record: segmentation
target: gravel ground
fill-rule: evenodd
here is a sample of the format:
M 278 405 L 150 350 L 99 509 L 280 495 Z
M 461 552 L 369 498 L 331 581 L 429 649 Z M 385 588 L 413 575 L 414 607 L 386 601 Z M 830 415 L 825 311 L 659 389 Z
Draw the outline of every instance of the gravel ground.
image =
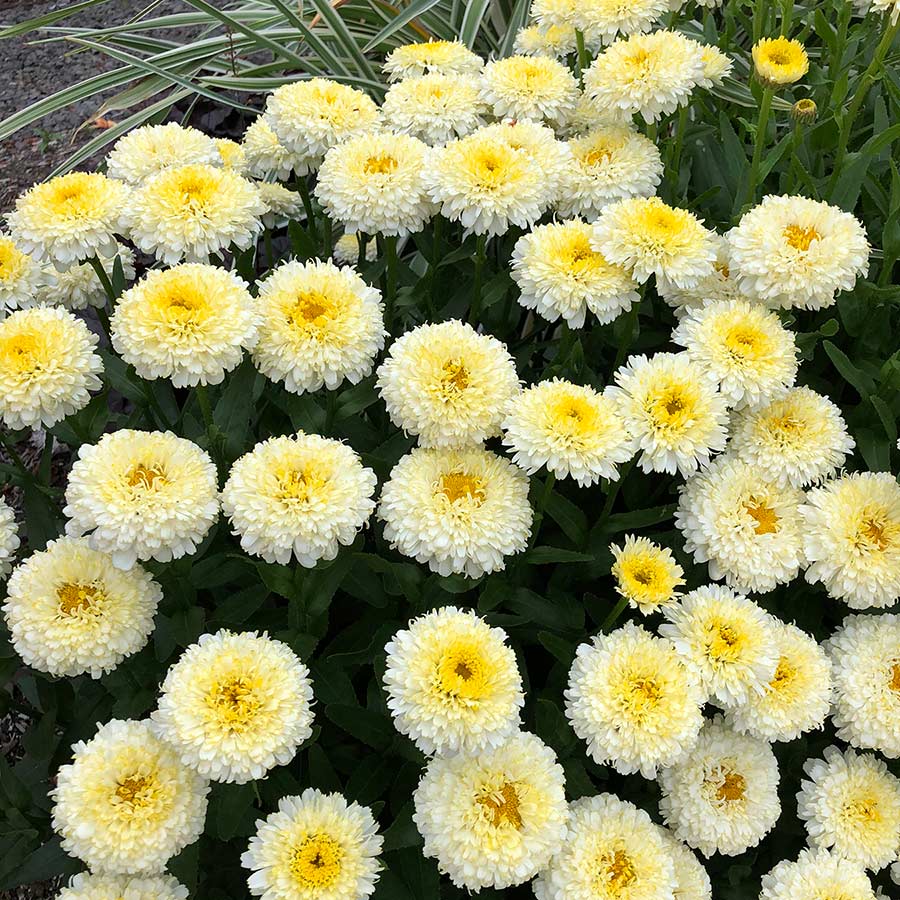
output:
M 5 88 L 0 94 L 0 119 L 4 119 L 15 112 L 64 87 L 116 67 L 118 63 L 100 54 L 88 51 L 69 52 L 59 43 L 38 44 L 34 42 L 37 35 L 30 34 L 0 42 L 0 82 Z M 96 130 L 92 125 L 77 131 L 81 124 L 94 118 L 102 97 L 95 97 L 48 116 L 8 138 L 0 146 L 3 162 L 0 166 L 0 212 L 7 211 L 18 194 L 46 176 L 77 148 L 95 136 Z M 148 6 L 151 0 L 111 0 L 95 8 L 82 11 L 64 23 L 81 27 L 97 27 L 123 23 Z M 9 25 L 28 20 L 73 4 L 67 0 L 0 0 L 0 24 Z M 154 10 L 153 16 L 183 11 L 189 8 L 180 0 L 162 0 Z M 84 163 L 82 168 L 91 168 L 94 160 Z

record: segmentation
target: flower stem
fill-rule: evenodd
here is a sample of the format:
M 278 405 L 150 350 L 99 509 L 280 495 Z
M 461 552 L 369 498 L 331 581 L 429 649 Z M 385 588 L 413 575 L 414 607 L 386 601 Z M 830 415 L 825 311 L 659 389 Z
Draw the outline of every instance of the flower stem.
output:
M 318 235 L 315 217 L 308 185 L 307 181 L 305 176 L 297 176 L 295 180 L 298 192 L 300 193 L 307 219 L 307 225 L 310 235 L 314 241 L 318 241 Z
M 398 277 L 397 236 L 384 236 L 384 247 L 386 259 L 386 268 L 385 309 L 385 327 L 390 331 L 393 324 Z
M 760 104 L 755 135 L 753 152 L 745 196 L 744 203 L 752 203 L 755 198 L 762 154 L 766 144 L 768 122 L 773 94 L 772 88 L 764 87 Z
M 601 631 L 607 633 L 618 620 L 628 604 L 628 599 L 621 596 L 615 606 L 608 615 L 601 626 Z
M 483 270 L 486 259 L 486 248 L 487 234 L 478 234 L 476 240 L 476 253 L 474 262 L 475 268 L 473 294 L 472 302 L 470 306 L 470 322 L 473 326 L 477 326 L 481 311 Z
M 551 471 L 547 475 L 542 492 L 535 507 L 531 534 L 529 546 L 534 546 L 537 540 L 540 527 L 544 517 L 544 513 L 555 484 L 555 474 Z
M 585 44 L 584 35 L 580 29 L 576 29 L 575 33 L 577 53 L 576 60 L 576 77 L 583 86 L 583 77 L 585 72 L 590 66 L 591 60 Z
M 34 480 L 34 476 L 30 469 L 27 467 L 15 448 L 15 444 L 7 434 L 5 430 L 0 429 L 0 440 L 7 454 L 12 461 L 14 465 L 20 472 L 25 480 L 29 482 Z

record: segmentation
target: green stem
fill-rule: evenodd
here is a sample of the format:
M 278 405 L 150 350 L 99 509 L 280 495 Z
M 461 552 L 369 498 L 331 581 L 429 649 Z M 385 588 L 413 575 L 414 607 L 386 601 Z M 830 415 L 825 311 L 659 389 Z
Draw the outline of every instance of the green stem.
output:
M 438 268 L 441 257 L 442 236 L 443 228 L 443 219 L 440 215 L 436 215 L 432 221 L 433 234 L 432 255 L 430 262 L 429 279 L 429 312 L 434 315 L 436 308 L 436 301 L 438 278 Z
M 626 314 L 626 334 L 619 346 L 616 355 L 612 371 L 615 372 L 622 365 L 633 343 L 636 331 L 639 321 L 639 311 L 642 300 L 639 297 L 632 305 Z
M 576 60 L 576 76 L 582 85 L 584 73 L 589 67 L 591 63 L 591 59 L 585 44 L 584 34 L 581 30 L 577 29 L 575 31 L 577 53 Z
M 307 219 L 307 227 L 311 236 L 315 242 L 318 240 L 318 234 L 312 202 L 307 181 L 305 176 L 297 176 L 295 180 L 298 192 L 300 193 Z
M 783 0 L 780 33 L 781 36 L 787 36 L 791 26 L 794 9 L 794 0 Z
M 672 152 L 672 162 L 670 167 L 670 171 L 674 177 L 674 184 L 678 184 L 678 176 L 683 145 L 688 119 L 688 106 L 682 106 L 679 110 L 674 145 Z
M 768 122 L 773 94 L 772 88 L 764 87 L 760 104 L 756 132 L 754 138 L 754 146 L 744 203 L 752 203 L 755 198 L 762 154 L 766 144 Z
M 264 231 L 264 246 L 266 254 L 268 268 L 270 269 L 274 268 L 275 262 L 273 244 L 270 229 L 266 228 Z
M 215 425 L 206 385 L 199 383 L 196 387 L 196 394 L 207 435 L 209 450 L 217 469 L 221 475 L 223 466 L 220 456 L 220 450 L 218 436 L 218 431 Z
M 486 259 L 486 248 L 487 234 L 478 234 L 476 240 L 476 252 L 474 264 L 475 266 L 473 296 L 470 308 L 469 320 L 472 325 L 477 326 L 481 311 L 483 270 Z
M 323 240 L 323 256 L 327 258 L 331 255 L 333 247 L 332 246 L 332 221 L 326 214 L 323 218 L 323 229 L 324 233 Z
M 531 537 L 529 544 L 533 547 L 537 540 L 540 527 L 544 517 L 544 513 L 554 487 L 556 478 L 554 472 L 548 472 L 543 489 L 535 507 Z
M 615 606 L 605 619 L 601 627 L 602 632 L 607 633 L 618 620 L 628 604 L 628 599 L 621 596 Z
M 358 247 L 357 260 L 357 270 L 361 271 L 363 266 L 366 261 L 366 251 L 368 239 L 366 235 L 362 232 L 357 232 L 357 243 Z
M 117 299 L 111 281 L 99 257 L 95 255 L 86 260 L 91 266 L 96 274 L 101 284 L 110 304 L 111 309 Z
M 755 45 L 762 38 L 768 16 L 768 4 L 763 0 L 756 0 L 754 7 L 754 13 L 752 26 L 753 28 L 753 44 Z
M 27 467 L 21 457 L 16 450 L 14 442 L 10 439 L 4 430 L 0 428 L 0 442 L 15 466 L 21 473 L 27 482 L 34 481 L 34 476 L 30 469 Z
M 326 401 L 326 414 L 324 431 L 325 435 L 330 435 L 332 430 L 336 415 L 337 403 L 337 391 L 331 390 L 327 392 Z
M 831 56 L 829 62 L 829 80 L 833 86 L 837 78 L 837 73 L 841 68 L 852 9 L 851 4 L 845 3 L 840 6 L 838 17 L 837 35 L 835 51 Z
M 111 346 L 112 338 L 111 325 L 109 315 L 105 307 L 95 307 L 97 315 L 108 341 Z
M 386 285 L 384 302 L 385 302 L 385 326 L 389 332 L 392 327 L 396 301 L 396 295 L 398 279 L 398 269 L 397 236 L 384 236 L 384 247 L 386 259 Z

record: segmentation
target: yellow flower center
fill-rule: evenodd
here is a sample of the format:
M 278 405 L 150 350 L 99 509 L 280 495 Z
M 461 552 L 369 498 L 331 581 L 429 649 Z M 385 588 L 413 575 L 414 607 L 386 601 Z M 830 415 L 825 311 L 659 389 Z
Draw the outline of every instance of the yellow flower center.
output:
M 304 469 L 292 469 L 277 475 L 278 487 L 278 498 L 284 501 L 296 501 L 307 504 L 324 486 L 328 481 L 327 475 L 308 466 Z
M 617 849 L 609 853 L 604 853 L 598 861 L 599 877 L 598 894 L 616 896 L 635 881 L 637 877 L 636 869 L 630 857 L 622 849 Z
M 890 670 L 891 674 L 891 678 L 888 685 L 891 690 L 900 694 L 900 661 L 895 661 L 892 665 Z
M 14 333 L 0 341 L 0 362 L 4 368 L 19 374 L 24 374 L 37 371 L 42 367 L 43 344 L 38 335 L 31 332 Z
M 388 154 L 379 154 L 368 158 L 363 167 L 365 174 L 370 175 L 388 175 L 394 172 L 398 168 L 398 163 L 396 159 Z
M 334 883 L 340 875 L 344 853 L 342 845 L 336 840 L 325 834 L 314 834 L 305 839 L 300 845 L 293 850 L 290 863 L 290 870 L 303 887 L 326 888 Z
M 755 522 L 754 530 L 757 535 L 763 535 L 777 533 L 779 528 L 779 518 L 774 509 L 770 507 L 763 501 L 758 501 L 752 498 L 744 504 L 744 509 Z
M 0 239 L 0 281 L 8 281 L 17 277 L 22 271 L 25 254 L 18 250 L 12 242 L 4 239 Z
M 145 491 L 154 491 L 160 489 L 169 483 L 164 468 L 158 464 L 153 464 L 149 466 L 138 464 L 131 469 L 125 477 L 126 482 L 130 487 Z
M 896 524 L 890 522 L 882 512 L 863 516 L 859 529 L 856 544 L 866 550 L 872 550 L 885 551 L 890 546 L 900 527 Z
M 730 269 L 727 263 L 715 262 L 713 265 L 713 267 L 719 274 L 722 278 L 727 279 L 730 277 Z
M 153 298 L 154 305 L 158 308 L 168 325 L 176 331 L 192 331 L 206 319 L 210 309 L 209 300 L 192 285 L 181 279 L 176 279 L 164 286 L 159 295 Z
M 662 695 L 662 687 L 657 679 L 645 673 L 634 673 L 627 676 L 621 690 L 620 699 L 625 711 L 634 719 L 641 720 L 655 710 Z
M 587 235 L 580 231 L 568 233 L 555 254 L 554 262 L 568 275 L 575 278 L 583 278 L 596 272 L 605 262 L 602 255 L 592 249 Z
M 209 202 L 217 192 L 218 186 L 217 180 L 210 176 L 206 171 L 192 167 L 187 171 L 176 175 L 175 189 L 180 195 L 182 203 L 194 207 L 203 206 Z
M 446 361 L 442 367 L 440 379 L 441 386 L 443 394 L 457 394 L 462 392 L 469 386 L 470 380 L 469 370 L 460 359 Z
M 694 399 L 693 393 L 681 385 L 669 385 L 650 397 L 647 403 L 647 410 L 655 425 L 660 428 L 671 430 L 677 430 L 685 427 L 693 419 Z
M 744 777 L 738 773 L 731 771 L 725 773 L 722 782 L 718 786 L 716 792 L 716 799 L 723 802 L 730 803 L 742 799 L 746 789 L 746 781 Z
M 127 804 L 134 808 L 142 808 L 148 806 L 153 800 L 155 781 L 152 776 L 138 774 L 124 778 L 118 782 L 114 793 L 116 797 L 122 804 Z
M 238 675 L 224 680 L 213 685 L 207 697 L 208 706 L 215 712 L 217 720 L 230 731 L 241 731 L 252 725 L 254 719 L 262 704 L 259 697 L 255 680 L 245 675 Z
M 482 480 L 463 472 L 453 472 L 441 476 L 438 492 L 444 495 L 451 504 L 464 500 L 471 502 L 476 506 L 480 506 L 484 501 L 486 496 Z
M 759 330 L 745 325 L 740 325 L 729 330 L 725 337 L 725 346 L 732 356 L 742 360 L 753 359 L 758 359 L 768 353 L 770 349 L 770 342 L 766 334 Z
M 877 796 L 865 795 L 849 799 L 844 805 L 842 811 L 845 817 L 853 822 L 864 824 L 880 822 L 883 818 L 880 804 Z
M 707 639 L 706 643 L 708 656 L 715 661 L 726 662 L 735 662 L 740 656 L 745 642 L 742 634 L 731 624 L 714 620 L 707 626 Z
M 646 75 L 650 67 L 651 55 L 647 50 L 641 48 L 635 50 L 624 58 L 625 79 L 637 79 Z
M 498 790 L 477 798 L 477 802 L 483 806 L 489 815 L 491 825 L 496 828 L 501 827 L 505 822 L 517 829 L 521 829 L 523 822 L 520 812 L 520 801 L 515 786 L 511 783 L 507 782 Z
M 476 147 L 468 159 L 468 167 L 472 178 L 476 187 L 489 192 L 495 191 L 507 181 L 510 174 L 510 165 L 515 156 L 515 150 L 510 146 L 503 146 L 492 145 Z
M 473 647 L 463 644 L 452 646 L 441 656 L 437 668 L 437 676 L 440 692 L 450 697 L 468 700 L 479 700 L 486 694 L 488 687 L 487 677 L 488 673 L 485 661 L 477 650 Z
M 783 232 L 784 237 L 788 244 L 793 248 L 804 252 L 808 250 L 813 241 L 822 239 L 820 233 L 813 227 L 806 227 L 795 224 L 791 224 L 786 227 Z
M 67 582 L 57 588 L 59 614 L 68 617 L 73 617 L 82 612 L 91 612 L 104 598 L 102 591 L 98 585 L 89 583 Z
M 597 415 L 593 406 L 582 397 L 574 396 L 564 396 L 552 408 L 550 412 L 550 420 L 553 430 L 565 436 L 583 436 L 596 430 Z
M 47 208 L 54 215 L 64 218 L 73 218 L 78 217 L 90 211 L 94 207 L 91 189 L 93 185 L 93 180 L 83 178 L 83 173 L 74 173 L 70 176 L 64 176 L 47 183 Z
M 791 684 L 796 677 L 798 671 L 796 666 L 791 663 L 788 658 L 782 656 L 779 660 L 776 670 L 769 686 L 770 690 L 782 690 Z
M 296 327 L 305 328 L 312 326 L 323 327 L 333 316 L 336 304 L 332 298 L 321 291 L 312 290 L 310 291 L 302 291 L 297 295 L 295 303 L 291 306 L 288 312 L 288 322 Z

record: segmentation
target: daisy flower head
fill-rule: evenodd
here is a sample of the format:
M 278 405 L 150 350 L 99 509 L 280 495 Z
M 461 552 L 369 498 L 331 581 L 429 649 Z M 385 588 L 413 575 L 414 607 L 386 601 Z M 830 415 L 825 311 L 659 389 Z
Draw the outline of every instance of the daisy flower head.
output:
M 483 99 L 490 107 L 496 119 L 524 119 L 562 123 L 573 113 L 578 96 L 578 84 L 568 67 L 561 62 L 548 56 L 534 56 L 514 55 L 489 62 L 484 68 L 481 78 L 481 90 Z
M 577 17 L 580 4 L 580 0 L 533 0 L 530 7 L 530 15 L 536 21 L 538 25 L 544 28 L 552 26 L 561 27 L 568 25 L 574 29 L 578 21 Z
M 34 307 L 16 311 L 0 322 L 0 419 L 5 427 L 12 429 L 49 427 L 86 406 L 90 400 L 90 392 L 98 390 L 103 386 L 99 376 L 103 371 L 103 364 L 96 350 L 99 338 L 68 310 L 49 307 Z
M 153 628 L 153 619 L 162 596 L 161 589 L 148 572 L 138 565 L 127 571 L 116 568 L 107 554 L 91 549 L 86 539 L 63 537 L 48 543 L 45 550 L 34 553 L 16 568 L 9 580 L 3 610 L 13 646 L 28 666 L 55 676 L 74 676 L 88 672 L 94 679 L 114 669 L 123 659 L 143 649 Z
M 373 131 L 378 124 L 380 114 L 377 106 L 364 92 L 343 84 L 323 78 L 313 78 L 282 85 L 269 95 L 263 117 L 281 145 L 292 157 L 296 174 L 304 174 L 319 163 L 329 149 L 345 140 Z
M 704 67 L 704 78 L 698 83 L 702 87 L 708 89 L 722 83 L 725 77 L 730 75 L 734 64 L 731 58 L 714 45 L 701 44 L 700 52 Z
M 616 127 L 620 128 L 631 127 L 632 114 L 622 110 L 603 106 L 582 90 L 578 98 L 574 112 L 564 124 L 557 129 L 559 133 L 569 139 L 584 136 L 593 131 L 602 131 L 606 129 Z
M 196 129 L 171 122 L 165 124 L 145 125 L 130 131 L 117 140 L 106 158 L 107 176 L 134 186 L 168 168 L 190 165 L 202 165 L 221 166 L 223 162 L 219 148 L 214 140 Z
M 511 224 L 524 228 L 530 227 L 541 215 L 549 204 L 550 198 L 544 174 L 528 153 L 515 149 L 495 131 L 481 129 L 435 150 L 428 174 L 428 192 L 443 216 L 451 221 L 459 221 L 466 230 L 479 234 L 498 235 L 505 233 Z
M 575 164 L 567 169 L 557 207 L 560 214 L 567 217 L 581 216 L 593 222 L 610 203 L 633 197 L 650 197 L 655 191 L 662 177 L 663 167 L 660 152 L 656 145 L 629 125 L 612 123 L 594 129 L 568 142 Z
M 762 877 L 762 889 L 759 900 L 818 900 L 825 897 L 835 897 L 844 900 L 878 900 L 870 880 L 864 869 L 856 862 L 822 848 L 813 850 L 803 849 L 796 860 L 783 860 Z
M 672 341 L 685 348 L 687 355 L 714 379 L 731 407 L 755 407 L 785 394 L 794 382 L 798 370 L 797 349 L 793 333 L 784 327 L 775 313 L 745 300 L 711 301 L 702 307 L 688 310 L 672 333 Z
M 454 607 L 444 607 L 412 620 L 408 628 L 397 631 L 384 648 L 387 656 L 384 682 L 395 727 L 414 741 L 425 755 L 475 754 L 502 746 L 519 727 L 524 695 L 515 655 L 503 630 L 489 626 L 486 621 L 472 612 Z
M 730 454 L 751 465 L 767 481 L 799 487 L 806 487 L 831 476 L 842 467 L 856 443 L 849 434 L 840 410 L 830 399 L 804 386 L 795 386 L 783 396 L 757 409 L 743 409 L 732 419 L 728 448 Z
M 56 900 L 188 900 L 188 890 L 171 875 L 157 875 L 149 877 L 133 877 L 126 875 L 110 875 L 81 873 L 74 876 L 58 895 Z
M 255 178 L 262 179 L 274 178 L 278 181 L 288 181 L 293 174 L 304 175 L 308 173 L 308 160 L 290 152 L 280 143 L 277 136 L 263 115 L 259 116 L 247 127 L 242 140 L 242 144 L 247 174 Z
M 772 637 L 773 618 L 751 600 L 719 585 L 708 585 L 687 593 L 678 604 L 664 607 L 662 611 L 669 622 L 660 626 L 660 634 L 672 641 L 688 665 L 695 673 L 703 689 L 719 704 L 736 705 L 745 702 L 751 692 L 763 694 L 775 675 L 779 659 L 779 651 Z
M 373 893 L 382 866 L 379 860 L 383 840 L 377 829 L 377 824 L 369 808 L 346 800 L 340 793 L 326 794 L 314 788 L 306 788 L 301 795 L 281 798 L 275 812 L 256 823 L 256 831 L 241 859 L 241 865 L 250 870 L 248 885 L 251 894 L 273 900 L 363 900 Z
M 721 236 L 714 232 L 710 232 L 714 251 L 714 258 L 711 272 L 700 279 L 692 288 L 679 288 L 664 277 L 657 276 L 656 283 L 657 294 L 673 309 L 679 318 L 691 308 L 701 308 L 709 302 L 727 301 L 746 298 L 731 272 L 728 242 Z
M 359 258 L 359 234 L 342 234 L 335 243 L 332 254 L 332 260 L 339 265 L 355 266 Z M 375 241 L 367 241 L 365 249 L 364 261 L 373 262 L 377 255 L 377 245 Z
M 261 317 L 247 284 L 235 274 L 217 266 L 187 263 L 168 269 L 151 269 L 140 282 L 122 295 L 115 307 L 111 320 L 111 338 L 113 347 L 125 361 L 133 366 L 140 377 L 147 379 L 169 378 L 176 388 L 221 383 L 226 373 L 240 365 L 244 351 L 255 346 Z
M 651 31 L 656 23 L 671 10 L 671 0 L 631 0 L 625 4 L 618 0 L 580 0 L 575 5 L 574 23 L 576 28 L 584 33 L 585 42 L 592 47 L 611 43 L 618 37 L 626 37 Z
M 803 767 L 808 779 L 803 780 L 797 798 L 799 817 L 806 827 L 812 849 L 825 848 L 876 872 L 896 859 L 900 838 L 900 780 L 890 773 L 885 763 L 873 754 L 858 754 L 852 750 L 841 751 L 832 745 L 824 750 L 824 759 L 808 759 Z
M 610 262 L 622 265 L 642 284 L 654 275 L 682 288 L 692 288 L 712 273 L 717 251 L 712 233 L 688 210 L 669 206 L 657 197 L 632 197 L 606 205 L 595 222 L 592 243 Z
M 389 87 L 381 107 L 385 123 L 393 132 L 412 136 L 431 146 L 439 146 L 457 138 L 464 137 L 485 124 L 489 108 L 481 96 L 478 79 L 472 77 L 448 74 L 432 73 L 399 81 Z
M 14 240 L 7 235 L 0 233 L 0 319 L 7 311 L 32 305 L 42 282 L 40 266 L 30 255 L 19 248 Z
M 883 16 L 888 17 L 891 25 L 895 25 L 900 18 L 900 4 L 895 0 L 856 0 L 855 5 L 860 15 L 870 14 L 874 16 Z M 900 884 L 900 879 L 895 878 L 895 882 Z M 900 869 L 900 863 L 897 868 Z
M 98 308 L 106 307 L 108 300 L 106 290 L 96 271 L 90 263 L 78 263 L 61 273 L 50 267 L 44 268 L 43 279 L 33 299 L 34 305 L 57 306 L 72 310 L 81 310 L 90 306 Z M 135 278 L 135 253 L 123 244 L 116 242 L 113 253 L 109 254 L 106 249 L 95 254 L 108 278 L 113 279 L 117 259 L 121 267 L 123 279 L 128 284 Z
M 426 171 L 429 167 L 430 154 L 428 146 L 417 138 L 408 135 L 381 132 L 350 138 L 327 152 L 319 170 L 315 193 L 328 215 L 343 225 L 347 232 L 380 233 L 387 236 L 403 236 L 419 232 L 434 213 L 434 206 L 426 192 Z
M 511 273 L 519 288 L 519 304 L 527 309 L 532 309 L 549 321 L 557 321 L 561 316 L 570 328 L 583 328 L 588 310 L 595 314 L 600 324 L 607 324 L 640 300 L 636 284 L 622 266 L 611 264 L 591 246 L 592 227 L 580 219 L 538 225 L 517 240 L 512 254 Z
M 266 212 L 262 216 L 262 221 L 265 227 L 270 229 L 301 217 L 303 208 L 302 199 L 299 192 L 293 191 L 280 184 L 261 181 L 254 183 L 262 201 L 266 208 Z
M 455 319 L 440 323 L 420 325 L 398 338 L 391 346 L 377 373 L 377 386 L 392 421 L 407 434 L 418 435 L 420 446 L 457 447 L 479 443 L 500 433 L 500 426 L 521 389 L 514 361 L 504 344 L 490 335 L 477 332 L 469 325 Z
M 366 283 L 352 268 L 318 260 L 290 261 L 278 266 L 260 284 L 257 301 L 262 319 L 252 356 L 257 369 L 272 381 L 281 382 L 289 392 L 299 394 L 320 389 L 334 390 L 345 381 L 356 384 L 372 372 L 374 358 L 384 346 L 383 306 L 380 292 Z
M 176 663 L 170 667 L 160 687 L 159 705 L 152 717 L 161 737 L 173 747 L 184 763 L 213 781 L 242 783 L 261 778 L 274 766 L 291 762 L 301 743 L 311 736 L 313 693 L 308 670 L 287 644 L 253 632 L 235 633 L 223 629 L 214 634 L 205 634 L 187 648 Z
M 215 138 L 214 142 L 220 155 L 221 163 L 224 168 L 229 169 L 241 175 L 245 174 L 247 165 L 245 153 L 242 145 L 236 141 L 226 138 Z
M 484 65 L 483 60 L 459 41 L 438 40 L 403 45 L 396 48 L 387 56 L 383 69 L 389 81 L 393 82 L 411 77 L 417 77 L 428 74 L 436 74 L 456 76 L 470 76 L 479 75 Z
M 21 542 L 18 533 L 18 527 L 15 520 L 15 514 L 13 510 L 2 496 L 0 496 L 0 578 L 5 577 L 12 569 L 12 565 Z
M 560 849 L 565 838 L 568 810 L 565 799 L 564 773 L 551 749 L 531 733 L 516 732 L 498 747 L 475 755 L 437 756 L 430 761 L 413 797 L 415 806 L 413 820 L 424 840 L 423 855 L 436 859 L 440 870 L 448 875 L 455 886 L 475 892 L 487 886 L 500 889 L 524 883 L 540 872 Z
M 630 357 L 614 376 L 615 386 L 607 389 L 607 393 L 618 402 L 623 422 L 641 450 L 640 465 L 644 472 L 679 472 L 685 477 L 709 462 L 712 453 L 724 449 L 726 441 L 727 409 L 725 400 L 705 373 L 684 354 L 658 353 L 649 358 L 642 355 Z
M 208 454 L 194 443 L 169 432 L 149 432 L 122 429 L 102 436 L 96 444 L 81 446 L 70 471 L 63 512 L 68 519 L 65 532 L 72 537 L 87 535 L 91 548 L 111 554 L 115 566 L 128 569 L 138 560 L 154 559 L 163 563 L 194 552 L 218 517 L 219 509 L 216 469 Z
M 793 580 L 805 564 L 803 522 L 800 509 L 805 497 L 799 489 L 767 481 L 753 465 L 726 455 L 714 460 L 708 467 L 689 478 L 681 488 L 675 518 L 676 526 L 685 537 L 684 549 L 698 562 L 708 562 L 710 579 L 723 580 L 737 591 L 764 593 Z
M 900 487 L 891 473 L 849 473 L 809 491 L 800 512 L 804 522 L 804 552 L 810 564 L 806 571 L 806 580 L 810 583 L 821 582 L 830 596 L 842 600 L 852 609 L 882 608 L 892 606 L 900 596 Z
M 766 88 L 775 89 L 794 83 L 807 74 L 809 67 L 808 56 L 802 42 L 780 36 L 776 38 L 762 38 L 752 48 L 752 57 L 755 75 Z
M 348 446 L 337 440 L 302 433 L 295 436 L 272 437 L 258 444 L 234 463 L 222 492 L 223 510 L 246 552 L 286 566 L 293 556 L 302 567 L 313 568 L 320 559 L 334 560 L 340 547 L 350 545 L 375 508 L 372 498 L 377 481 L 374 471 L 363 466 L 358 455 Z
M 565 711 L 576 735 L 587 742 L 588 755 L 600 765 L 610 764 L 621 774 L 641 773 L 645 778 L 655 778 L 659 767 L 669 766 L 681 760 L 694 744 L 703 722 L 701 710 L 705 697 L 691 670 L 686 665 L 671 641 L 653 635 L 640 626 L 629 623 L 609 634 L 596 636 L 591 642 L 579 645 L 573 665 L 569 673 Z
M 545 467 L 558 478 L 570 477 L 583 487 L 597 483 L 602 477 L 617 482 L 619 475 L 617 466 L 629 460 L 634 453 L 634 442 L 621 420 L 616 403 L 603 393 L 555 377 L 528 388 L 519 396 L 503 424 L 504 444 L 513 451 L 513 461 L 531 475 Z
M 664 832 L 653 822 L 645 811 L 608 793 L 591 797 L 584 797 L 570 804 L 568 832 L 564 844 L 532 885 L 538 900 L 567 900 L 571 898 L 590 898 L 599 900 L 660 900 L 673 897 L 678 883 L 673 855 Z
M 130 207 L 130 237 L 140 250 L 171 266 L 181 262 L 208 262 L 210 255 L 224 251 L 233 245 L 242 250 L 249 249 L 262 229 L 261 217 L 268 211 L 255 186 L 232 170 L 208 165 L 193 164 L 169 168 L 147 179 L 134 192 Z
M 666 829 L 660 829 L 666 837 L 666 846 L 673 859 L 676 884 L 673 900 L 712 900 L 712 887 L 708 873 L 693 851 L 680 841 L 675 839 Z
M 598 56 L 584 74 L 585 93 L 601 106 L 617 109 L 631 115 L 639 113 L 646 122 L 650 123 L 688 103 L 692 90 L 705 81 L 705 67 L 700 45 L 674 31 L 661 30 L 646 34 L 635 34 L 625 39 L 617 39 Z
M 727 723 L 736 730 L 767 741 L 791 741 L 808 731 L 822 727 L 829 712 L 832 695 L 831 686 L 831 665 L 824 651 L 813 638 L 795 626 L 772 619 L 770 633 L 779 657 L 775 673 L 761 694 L 750 691 L 743 702 L 727 708 L 726 719 Z
M 864 227 L 853 215 L 825 202 L 802 197 L 769 195 L 747 212 L 727 235 L 732 275 L 747 295 L 773 307 L 819 309 L 833 305 L 839 292 L 853 289 L 858 276 L 867 274 L 870 249 Z
M 646 538 L 626 535 L 622 547 L 614 544 L 609 547 L 614 559 L 611 572 L 616 581 L 616 592 L 628 600 L 630 606 L 644 615 L 649 615 L 665 606 L 675 603 L 679 595 L 678 588 L 685 584 L 683 569 L 674 558 L 670 549 L 658 545 Z
M 514 54 L 520 55 L 543 56 L 558 58 L 564 57 L 576 51 L 576 36 L 574 27 L 568 24 L 543 26 L 538 24 L 534 24 L 526 27 L 520 28 L 516 35 L 513 50 Z
M 776 757 L 768 743 L 731 730 L 718 716 L 704 726 L 694 747 L 681 763 L 660 771 L 659 782 L 661 790 L 660 813 L 677 838 L 709 857 L 717 852 L 727 856 L 738 855 L 757 845 L 774 826 L 782 810 L 778 794 L 779 772 Z
M 7 222 L 13 239 L 20 250 L 31 255 L 36 260 L 49 262 L 60 272 L 101 252 L 112 254 L 115 248 L 114 235 L 126 233 L 129 220 L 127 211 L 133 200 L 129 186 L 98 173 L 72 172 L 35 185 L 19 197 L 12 212 L 7 215 Z
M 885 614 L 876 616 L 850 615 L 824 644 L 832 663 L 834 676 L 834 702 L 832 720 L 839 738 L 858 748 L 876 750 L 892 760 L 900 757 L 900 631 L 900 614 Z
M 454 573 L 463 573 L 473 578 L 505 568 L 505 557 L 526 550 L 534 514 L 528 501 L 529 481 L 523 471 L 505 459 L 476 446 L 460 449 L 415 448 L 397 463 L 382 491 L 377 514 L 384 523 L 384 538 L 402 554 L 427 564 L 431 570 L 445 576 Z
M 180 761 L 175 751 L 159 737 L 155 728 L 146 721 L 112 720 L 99 728 L 93 739 L 73 745 L 73 761 L 60 767 L 51 796 L 54 802 L 52 817 L 53 828 L 62 838 L 62 849 L 86 863 L 92 871 L 101 873 L 154 875 L 163 871 L 169 859 L 198 838 L 203 831 L 209 783 Z

